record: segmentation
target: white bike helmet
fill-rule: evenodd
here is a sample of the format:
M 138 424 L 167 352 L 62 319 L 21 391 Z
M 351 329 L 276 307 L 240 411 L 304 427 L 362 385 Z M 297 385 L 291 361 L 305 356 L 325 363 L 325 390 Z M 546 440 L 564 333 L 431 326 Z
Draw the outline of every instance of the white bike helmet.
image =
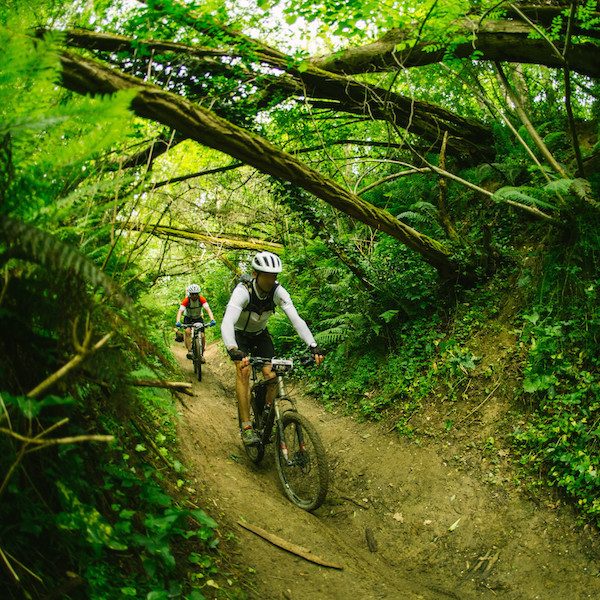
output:
M 252 261 L 252 267 L 256 272 L 273 273 L 281 273 L 282 269 L 282 264 L 281 260 L 277 255 L 270 252 L 264 251 L 256 254 Z
M 192 284 L 188 286 L 187 291 L 188 295 L 195 294 L 199 294 L 200 292 L 200 286 L 196 284 Z

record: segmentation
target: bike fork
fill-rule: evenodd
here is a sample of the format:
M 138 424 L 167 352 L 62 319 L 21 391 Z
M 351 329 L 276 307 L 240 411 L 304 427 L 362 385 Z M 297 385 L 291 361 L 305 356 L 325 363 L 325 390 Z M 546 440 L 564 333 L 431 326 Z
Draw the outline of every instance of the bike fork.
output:
M 285 437 L 285 433 L 282 421 L 280 418 L 279 407 L 275 405 L 277 424 L 279 431 L 280 445 L 279 449 L 281 454 L 284 459 L 287 466 L 292 466 L 295 461 L 290 460 L 289 453 Z M 304 442 L 302 429 L 296 426 L 295 433 L 298 437 L 299 451 L 304 452 L 306 448 Z

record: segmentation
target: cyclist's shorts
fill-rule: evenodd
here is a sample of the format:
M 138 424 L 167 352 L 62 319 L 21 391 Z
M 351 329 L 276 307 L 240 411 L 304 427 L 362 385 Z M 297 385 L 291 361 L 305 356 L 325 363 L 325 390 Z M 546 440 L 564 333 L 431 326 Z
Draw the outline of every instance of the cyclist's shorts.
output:
M 251 334 L 236 330 L 235 333 L 235 337 L 238 348 L 245 353 L 266 358 L 272 358 L 275 354 L 274 346 L 272 338 L 267 329 L 265 329 L 257 334 Z
M 203 318 L 201 317 L 194 317 L 184 316 L 183 320 L 183 324 L 186 325 L 190 325 L 197 322 L 204 322 Z

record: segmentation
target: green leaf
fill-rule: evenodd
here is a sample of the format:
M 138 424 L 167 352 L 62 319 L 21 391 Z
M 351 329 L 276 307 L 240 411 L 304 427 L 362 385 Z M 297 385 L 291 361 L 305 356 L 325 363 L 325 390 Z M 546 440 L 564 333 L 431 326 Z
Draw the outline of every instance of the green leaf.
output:
M 550 388 L 556 383 L 556 378 L 552 375 L 537 375 L 537 374 L 525 378 L 523 384 L 523 388 L 525 392 L 530 393 L 534 393 L 538 391 L 548 390 Z
M 508 200 L 531 206 L 544 208 L 552 210 L 556 209 L 556 206 L 531 194 L 540 191 L 526 186 L 518 187 L 507 186 L 499 189 L 492 195 L 492 200 L 499 203 L 505 202 Z
M 4 391 L 0 394 L 6 406 L 14 406 L 28 419 L 36 418 L 41 412 L 45 408 L 50 406 L 67 405 L 74 403 L 74 399 L 69 396 L 64 397 L 52 395 L 47 396 L 41 399 L 33 399 L 26 396 L 14 396 Z
M 399 313 L 401 311 L 392 309 L 380 314 L 379 317 L 385 321 L 386 323 L 390 323 Z

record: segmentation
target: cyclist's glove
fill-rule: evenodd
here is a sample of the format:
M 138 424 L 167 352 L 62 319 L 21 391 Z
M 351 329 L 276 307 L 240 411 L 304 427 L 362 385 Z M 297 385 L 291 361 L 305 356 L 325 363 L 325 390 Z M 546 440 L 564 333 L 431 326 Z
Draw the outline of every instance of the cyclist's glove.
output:
M 181 327 L 182 325 L 183 324 L 179 321 L 176 322 L 176 327 Z
M 216 325 L 216 321 L 214 319 L 209 322 L 209 326 L 214 326 Z
M 230 357 L 233 361 L 240 361 L 247 356 L 246 353 L 245 353 L 237 348 L 232 348 L 227 351 Z
M 325 355 L 325 351 L 324 351 L 318 346 L 313 346 L 309 347 L 310 351 L 313 356 L 320 355 L 324 356 Z

